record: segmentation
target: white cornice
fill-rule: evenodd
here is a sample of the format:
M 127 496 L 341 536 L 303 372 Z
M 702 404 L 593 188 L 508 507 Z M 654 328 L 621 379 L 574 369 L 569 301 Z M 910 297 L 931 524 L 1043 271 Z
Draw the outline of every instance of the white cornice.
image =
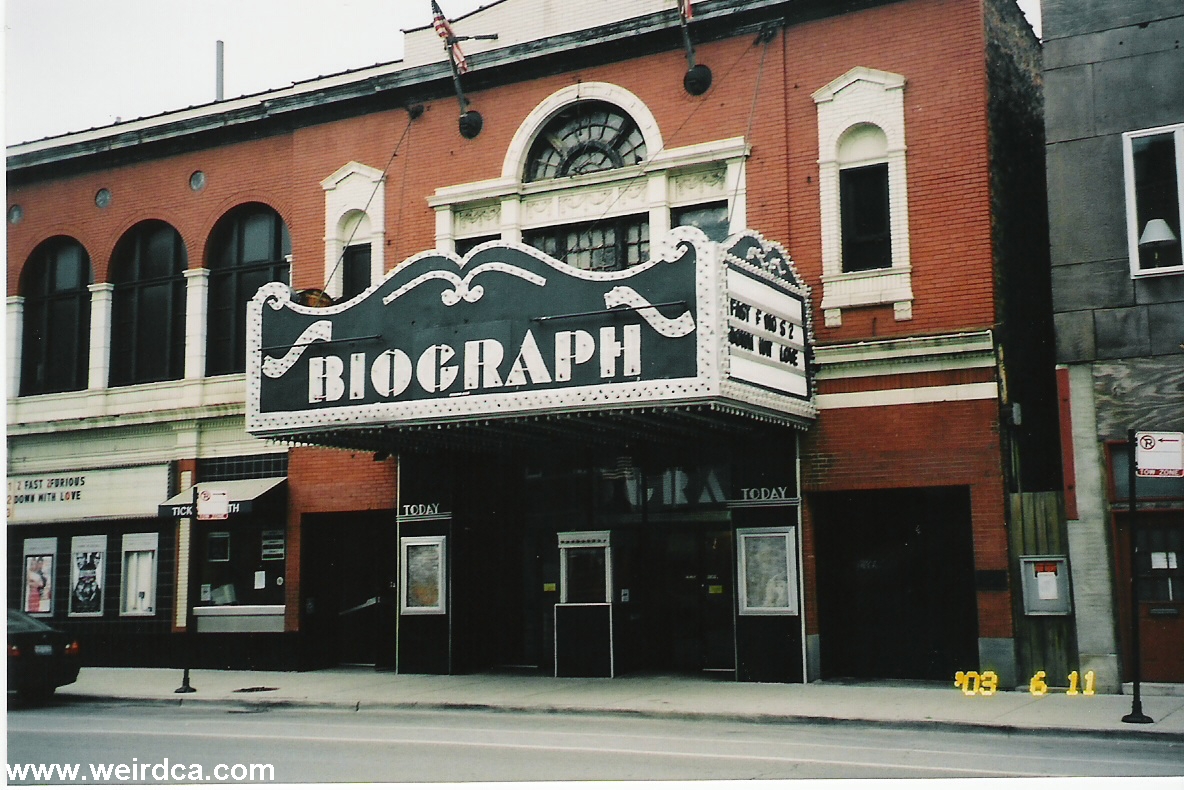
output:
M 990 329 L 972 332 L 819 346 L 814 349 L 814 360 L 822 368 L 816 377 L 820 380 L 829 380 L 882 375 L 989 367 L 996 365 L 993 337 Z

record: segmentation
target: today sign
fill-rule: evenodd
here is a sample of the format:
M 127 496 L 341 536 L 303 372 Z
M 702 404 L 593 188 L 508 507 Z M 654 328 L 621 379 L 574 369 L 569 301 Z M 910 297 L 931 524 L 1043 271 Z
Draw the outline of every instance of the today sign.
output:
M 1142 477 L 1184 477 L 1184 432 L 1135 432 L 1135 459 L 1136 475 Z

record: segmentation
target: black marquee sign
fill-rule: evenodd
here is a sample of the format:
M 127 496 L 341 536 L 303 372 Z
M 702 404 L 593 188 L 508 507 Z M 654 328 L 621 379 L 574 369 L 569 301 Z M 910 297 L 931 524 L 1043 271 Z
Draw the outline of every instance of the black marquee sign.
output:
M 248 306 L 247 429 L 257 436 L 289 436 L 326 427 L 419 425 L 550 412 L 571 412 L 713 402 L 803 425 L 816 415 L 809 376 L 809 295 L 784 251 L 749 230 L 717 245 L 695 228 L 676 228 L 650 261 L 620 272 L 581 271 L 524 245 L 492 242 L 478 246 L 463 259 L 433 250 L 416 255 L 352 301 L 326 307 L 306 307 L 295 302 L 288 286 L 274 282 L 261 287 Z

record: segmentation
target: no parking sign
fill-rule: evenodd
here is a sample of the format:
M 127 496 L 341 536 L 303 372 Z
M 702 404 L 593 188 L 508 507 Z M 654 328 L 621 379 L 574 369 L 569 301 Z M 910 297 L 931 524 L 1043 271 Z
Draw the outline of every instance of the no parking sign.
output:
M 1136 450 L 1135 455 L 1136 475 L 1143 477 L 1184 477 L 1184 433 L 1176 432 L 1136 432 L 1135 437 Z

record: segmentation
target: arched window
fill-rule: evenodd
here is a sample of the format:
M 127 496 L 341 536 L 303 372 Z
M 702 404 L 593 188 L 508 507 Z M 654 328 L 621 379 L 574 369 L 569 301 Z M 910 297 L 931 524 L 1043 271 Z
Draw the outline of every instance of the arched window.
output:
M 271 207 L 258 203 L 248 203 L 233 209 L 220 220 L 212 233 L 208 250 L 208 266 L 210 270 L 206 368 L 207 376 L 244 372 L 245 368 L 246 305 L 261 285 L 275 281 L 288 283 L 291 245 L 288 229 L 279 214 Z
M 90 294 L 88 289 L 93 277 L 89 256 L 81 244 L 72 238 L 59 236 L 41 243 L 27 260 L 22 272 L 19 291 L 24 298 L 24 319 L 22 341 L 20 395 L 31 395 L 84 389 L 87 385 L 90 321 Z
M 173 227 L 160 220 L 147 220 L 136 225 L 119 241 L 112 258 L 111 279 L 113 286 L 110 385 L 117 386 L 178 379 L 184 374 L 185 323 L 186 304 L 184 272 L 187 264 L 187 255 L 180 235 Z
M 536 136 L 528 154 L 523 180 L 529 182 L 610 170 L 641 164 L 646 158 L 645 140 L 636 122 L 618 108 L 604 101 L 582 101 L 565 107 L 549 120 Z M 649 253 L 649 217 L 647 213 L 595 219 L 591 221 L 536 229 L 523 233 L 524 242 L 578 268 L 588 270 L 619 270 L 646 261 Z
M 811 94 L 817 107 L 819 184 L 823 296 L 821 305 L 826 327 L 842 327 L 842 310 L 870 305 L 892 305 L 896 321 L 911 320 L 914 297 L 911 280 L 904 96 L 906 81 L 902 75 L 857 66 Z
M 838 150 L 840 208 L 842 243 L 842 271 L 850 272 L 891 267 L 892 263 L 887 137 L 882 129 L 872 124 L 859 124 L 845 132 L 840 139 Z
M 536 137 L 528 155 L 523 180 L 527 182 L 577 175 L 641 164 L 646 158 L 645 140 L 635 121 L 612 104 L 601 101 L 584 101 L 567 106 L 554 116 Z

